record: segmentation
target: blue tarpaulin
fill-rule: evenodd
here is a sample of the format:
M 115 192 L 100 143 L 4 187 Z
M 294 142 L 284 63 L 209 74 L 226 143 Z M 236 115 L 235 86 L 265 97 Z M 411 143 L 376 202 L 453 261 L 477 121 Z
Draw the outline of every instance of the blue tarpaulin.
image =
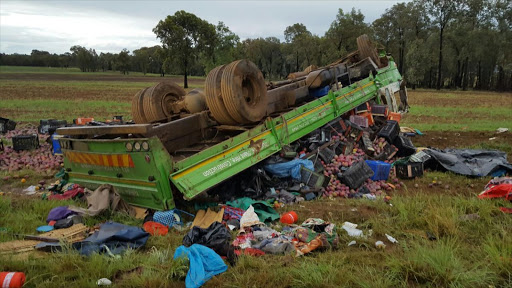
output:
M 227 266 L 219 255 L 213 250 L 205 246 L 197 244 L 194 244 L 189 247 L 180 246 L 175 250 L 174 259 L 185 257 L 189 259 L 190 267 L 186 277 L 185 284 L 187 288 L 191 288 L 200 287 L 215 275 L 225 272 L 227 270 Z
M 264 168 L 265 170 L 275 176 L 280 178 L 291 177 L 295 179 L 300 180 L 301 176 L 300 170 L 302 166 L 310 170 L 314 170 L 314 163 L 310 160 L 299 159 L 295 159 L 290 161 L 281 163 L 269 164 L 265 165 Z

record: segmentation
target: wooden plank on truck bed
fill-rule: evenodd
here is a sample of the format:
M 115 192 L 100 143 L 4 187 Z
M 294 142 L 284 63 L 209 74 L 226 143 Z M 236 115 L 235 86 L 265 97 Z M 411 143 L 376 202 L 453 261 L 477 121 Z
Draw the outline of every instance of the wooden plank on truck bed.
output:
M 132 125 L 119 125 L 97 126 L 68 127 L 58 128 L 56 132 L 60 135 L 71 135 L 69 136 L 78 135 L 107 135 L 130 134 L 139 134 L 144 135 L 148 133 L 153 129 L 152 124 L 134 124 Z

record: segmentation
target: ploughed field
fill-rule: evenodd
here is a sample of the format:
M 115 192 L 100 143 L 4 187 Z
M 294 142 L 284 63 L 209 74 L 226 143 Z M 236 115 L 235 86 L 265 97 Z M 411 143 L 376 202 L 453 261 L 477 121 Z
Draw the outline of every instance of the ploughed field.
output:
M 426 172 L 423 177 L 413 180 L 404 180 L 404 187 L 391 193 L 390 205 L 382 200 L 334 198 L 310 201 L 278 209 L 280 213 L 293 210 L 299 215 L 299 223 L 310 217 L 317 217 L 337 224 L 340 244 L 337 250 L 317 251 L 302 257 L 267 255 L 261 257 L 241 256 L 235 266 L 206 283 L 207 287 L 421 287 L 512 287 L 512 216 L 499 211 L 499 207 L 512 205 L 502 200 L 481 200 L 476 197 L 491 177 L 469 178 L 448 173 Z M 130 120 L 131 98 L 138 90 L 164 80 L 156 75 L 121 75 L 117 73 L 85 73 L 55 69 L 0 67 L 0 116 L 20 122 L 38 123 L 40 119 L 65 119 L 69 121 L 78 117 L 93 117 L 100 122 L 119 114 Z M 96 287 L 96 281 L 103 277 L 111 279 L 116 287 L 184 287 L 183 279 L 188 266 L 172 261 L 172 256 L 186 232 L 173 231 L 164 237 L 150 237 L 144 249 L 125 254 L 119 259 L 98 255 L 86 258 L 72 252 L 52 254 L 35 253 L 10 256 L 0 255 L 0 271 L 24 271 L 27 275 L 27 287 L 69 287 L 72 282 L 77 287 Z M 496 134 L 496 129 L 502 127 L 512 129 L 512 93 L 417 90 L 409 90 L 410 113 L 402 117 L 400 125 L 420 129 L 425 135 L 411 138 L 416 147 L 499 149 L 508 153 L 508 160 L 512 162 L 512 132 Z M 20 190 L 49 176 L 29 169 L 14 173 L 0 171 L 2 177 L 9 176 L 8 180 L 0 180 L 0 230 L 35 235 L 35 227 L 43 225 L 50 208 L 69 204 L 84 206 L 67 200 L 63 202 L 42 200 L 38 197 L 22 195 Z M 140 226 L 142 222 L 119 213 L 88 218 L 86 225 L 91 226 L 109 220 Z M 352 239 L 340 226 L 346 221 L 356 223 L 366 234 L 370 229 L 374 232 L 365 239 L 356 239 L 356 245 L 346 246 Z M 190 89 L 203 87 L 204 78 L 189 78 Z M 9 232 L 0 232 L 0 243 L 14 239 Z M 386 240 L 385 233 L 399 240 L 398 244 L 391 244 Z M 379 239 L 388 245 L 382 250 L 376 248 L 374 244 Z M 170 76 L 164 78 L 182 84 L 182 76 Z M 427 231 L 438 238 L 433 241 L 427 238 Z M 26 183 L 20 183 L 20 178 L 29 175 Z M 140 266 L 145 267 L 130 273 L 126 272 Z M 479 218 L 464 216 L 477 213 Z

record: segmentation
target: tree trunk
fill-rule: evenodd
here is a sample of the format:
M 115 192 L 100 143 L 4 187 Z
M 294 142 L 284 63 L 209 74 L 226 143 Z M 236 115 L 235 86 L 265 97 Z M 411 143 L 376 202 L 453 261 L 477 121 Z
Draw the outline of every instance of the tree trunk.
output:
M 462 68 L 463 73 L 461 81 L 462 81 L 462 88 L 465 92 L 467 90 L 468 78 L 468 61 L 469 57 L 466 57 L 465 61 L 463 65 L 463 70 Z
M 296 52 L 296 68 L 295 72 L 299 72 L 299 60 L 298 49 Z
M 476 89 L 480 89 L 481 83 L 481 62 L 479 59 L 478 63 L 477 76 Z
M 185 70 L 184 77 L 184 88 L 188 88 L 188 81 L 187 74 L 188 74 L 187 70 Z
M 439 56 L 438 69 L 437 82 L 436 89 L 439 90 L 441 89 L 442 75 L 441 71 L 442 69 L 442 65 L 443 57 L 442 53 L 443 43 L 443 37 L 444 27 L 441 27 L 440 32 L 440 37 Z

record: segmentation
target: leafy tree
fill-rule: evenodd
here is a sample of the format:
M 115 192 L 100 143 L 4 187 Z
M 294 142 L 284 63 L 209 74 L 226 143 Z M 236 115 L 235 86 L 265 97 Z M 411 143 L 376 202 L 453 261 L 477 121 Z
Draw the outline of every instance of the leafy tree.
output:
M 173 16 L 169 15 L 163 20 L 161 20 L 153 30 L 162 43 L 164 49 L 168 51 L 167 61 L 176 64 L 184 75 L 184 87 L 188 89 L 188 84 L 187 77 L 189 73 L 189 68 L 196 62 L 201 52 L 210 57 L 213 53 L 216 35 L 215 26 L 201 19 L 193 14 L 181 10 L 176 12 Z
M 129 53 L 130 53 L 127 49 L 123 49 L 117 56 L 116 62 L 116 66 L 117 70 L 118 70 L 125 75 L 129 73 L 130 65 L 130 58 Z
M 356 40 L 357 37 L 363 34 L 369 34 L 371 31 L 368 24 L 364 22 L 364 16 L 359 9 L 356 11 L 354 7 L 350 13 L 344 13 L 340 7 L 335 21 L 333 21 L 325 35 L 325 36 L 335 48 L 337 52 L 336 59 L 347 53 L 357 49 Z
M 445 30 L 449 24 L 453 21 L 457 13 L 462 6 L 463 3 L 462 0 L 426 0 L 426 7 L 434 21 L 434 23 L 439 29 L 439 53 L 437 75 L 436 89 L 441 89 L 442 83 L 442 76 L 443 54 L 443 46 L 444 34 Z

